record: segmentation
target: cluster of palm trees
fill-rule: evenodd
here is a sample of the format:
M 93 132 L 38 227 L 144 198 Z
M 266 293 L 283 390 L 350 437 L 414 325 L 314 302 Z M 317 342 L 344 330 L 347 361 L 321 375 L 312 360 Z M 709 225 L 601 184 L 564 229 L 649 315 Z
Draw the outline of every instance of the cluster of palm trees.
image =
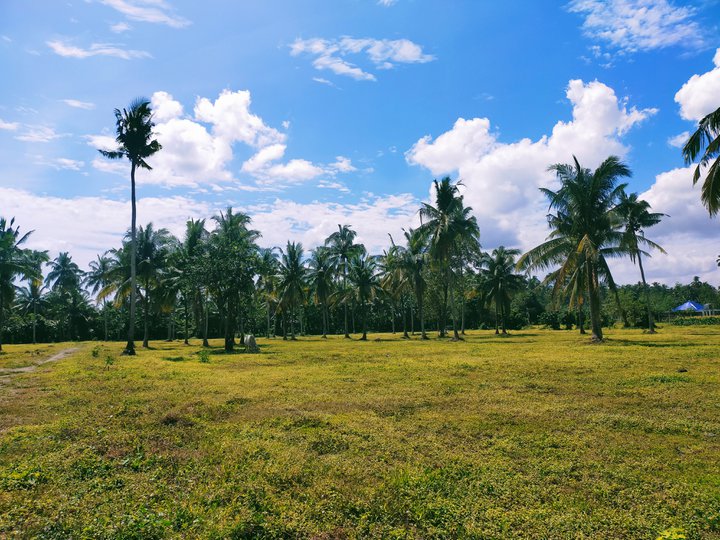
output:
M 265 310 L 268 337 L 280 318 L 283 336 L 294 340 L 298 322 L 302 332 L 304 306 L 313 302 L 321 310 L 323 338 L 330 332 L 331 310 L 341 311 L 345 338 L 350 338 L 349 317 L 359 307 L 363 340 L 368 338 L 368 306 L 379 297 L 390 306 L 393 332 L 397 312 L 402 315 L 404 337 L 408 337 L 406 315 L 416 309 L 421 338 L 426 340 L 425 309 L 430 304 L 436 313 L 440 338 L 452 327 L 453 339 L 460 339 L 465 330 L 465 302 L 474 296 L 495 310 L 496 332 L 506 333 L 506 321 L 512 296 L 526 283 L 518 272 L 549 271 L 544 283 L 552 285 L 555 299 L 577 309 L 581 320 L 587 304 L 593 341 L 603 340 L 600 294 L 604 285 L 620 302 L 608 260 L 625 256 L 638 263 L 646 299 L 649 332 L 655 331 L 643 262 L 650 249 L 663 249 L 644 236 L 647 229 L 659 223 L 665 215 L 651 212 L 649 204 L 628 192 L 620 180 L 630 176 L 630 169 L 615 156 L 608 157 L 595 171 L 582 167 L 576 158 L 572 164 L 551 165 L 561 185 L 558 190 L 542 189 L 549 202 L 548 240 L 524 254 L 501 246 L 489 253 L 481 251 L 479 226 L 458 188 L 448 177 L 434 182 L 433 203 L 423 203 L 419 211 L 421 226 L 404 231 L 404 241 L 397 245 L 391 236 L 391 247 L 381 255 L 369 255 L 350 226 L 342 225 L 306 257 L 301 243 L 290 242 L 283 248 L 258 248 L 259 232 L 250 228 L 250 217 L 229 209 L 212 218 L 214 229 L 207 230 L 205 220 L 190 220 L 182 241 L 151 224 L 137 228 L 135 170 L 151 168 L 147 160 L 162 148 L 153 135 L 152 112 L 148 100 L 138 99 L 126 109 L 115 109 L 117 149 L 100 152 L 109 159 L 127 158 L 131 166 L 131 225 L 122 246 L 98 257 L 84 274 L 66 252 L 50 263 L 48 276 L 43 283 L 42 266 L 49 263 L 47 253 L 22 248 L 30 233 L 21 234 L 13 220 L 0 219 L 0 351 L 5 310 L 14 305 L 33 313 L 33 341 L 35 337 L 34 323 L 46 288 L 67 303 L 69 313 L 82 302 L 84 286 L 102 303 L 107 340 L 107 316 L 114 305 L 128 309 L 126 354 L 135 354 L 135 307 L 141 305 L 144 325 L 143 346 L 148 347 L 150 313 L 183 311 L 185 341 L 191 317 L 207 345 L 211 304 L 222 320 L 226 351 L 234 349 L 236 333 L 244 334 L 251 304 L 261 302 Z M 688 164 L 703 154 L 692 180 L 699 181 L 702 166 L 709 166 L 701 197 L 712 216 L 720 210 L 720 109 L 705 117 L 682 151 Z M 73 336 L 73 316 L 67 316 L 67 336 Z M 174 335 L 174 317 L 168 315 L 168 336 Z

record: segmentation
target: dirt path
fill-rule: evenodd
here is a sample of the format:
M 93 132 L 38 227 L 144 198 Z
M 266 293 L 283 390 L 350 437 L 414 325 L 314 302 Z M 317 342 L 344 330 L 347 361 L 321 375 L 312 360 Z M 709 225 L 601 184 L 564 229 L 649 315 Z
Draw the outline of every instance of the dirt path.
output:
M 79 347 L 73 347 L 71 348 L 64 349 L 49 357 L 43 359 L 33 364 L 19 368 L 0 369 L 0 385 L 7 383 L 13 375 L 24 373 L 29 373 L 35 371 L 40 366 L 63 359 L 80 349 Z

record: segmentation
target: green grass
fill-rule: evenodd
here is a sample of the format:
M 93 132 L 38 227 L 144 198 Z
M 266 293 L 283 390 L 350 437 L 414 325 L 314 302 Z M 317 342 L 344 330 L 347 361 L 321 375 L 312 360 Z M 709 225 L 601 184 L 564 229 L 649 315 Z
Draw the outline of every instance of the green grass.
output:
M 653 337 L 637 331 L 612 330 L 606 345 L 593 345 L 573 332 L 524 330 L 502 339 L 489 332 L 472 332 L 464 342 L 404 340 L 388 335 L 372 335 L 369 342 L 304 337 L 296 342 L 259 339 L 262 355 L 208 354 L 209 363 L 200 362 L 199 347 L 157 342 L 134 358 L 119 357 L 122 344 L 101 344 L 95 358 L 88 343 L 75 355 L 17 376 L 0 388 L 0 537 L 65 538 L 540 538 L 654 538 L 674 528 L 692 538 L 720 538 L 720 331 L 712 327 L 686 328 L 667 327 Z M 21 356 L 28 346 L 8 346 L 3 362 Z M 105 364 L 108 353 L 116 356 L 113 365 Z

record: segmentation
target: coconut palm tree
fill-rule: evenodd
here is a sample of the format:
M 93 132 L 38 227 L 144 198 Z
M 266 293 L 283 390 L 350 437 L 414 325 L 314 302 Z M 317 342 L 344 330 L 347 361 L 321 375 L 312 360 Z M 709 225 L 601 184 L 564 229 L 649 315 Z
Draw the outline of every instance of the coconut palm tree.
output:
M 648 319 L 648 333 L 655 333 L 649 291 L 642 263 L 642 255 L 650 256 L 643 248 L 650 249 L 656 249 L 662 253 L 667 253 L 661 246 L 645 237 L 645 230 L 659 223 L 666 214 L 650 212 L 651 205 L 646 201 L 638 198 L 638 193 L 627 194 L 623 192 L 620 197 L 617 209 L 624 225 L 623 244 L 627 250 L 633 264 L 637 259 L 645 294 Z
M 79 318 L 75 317 L 79 312 L 78 305 L 87 301 L 80 292 L 80 285 L 83 279 L 84 273 L 72 259 L 68 252 L 61 252 L 54 260 L 49 263 L 49 271 L 45 281 L 46 286 L 58 294 L 63 301 L 67 311 L 67 330 L 68 334 L 71 339 L 76 337 L 74 322 Z
M 311 252 L 310 258 L 308 262 L 308 281 L 316 304 L 321 306 L 323 326 L 322 338 L 327 338 L 327 334 L 329 325 L 328 305 L 328 301 L 332 291 L 333 283 L 333 277 L 336 271 L 333 262 L 333 258 L 329 248 L 323 246 L 319 246 Z
M 49 261 L 48 251 L 26 251 L 26 259 L 30 272 L 26 277 L 28 285 L 19 289 L 19 304 L 24 313 L 28 313 L 32 312 L 33 319 L 32 328 L 32 335 L 33 343 L 36 343 L 36 336 L 37 318 L 40 308 L 45 305 L 45 301 L 42 274 L 42 266 Z
M 163 274 L 167 271 L 168 257 L 177 244 L 176 240 L 166 228 L 155 229 L 152 223 L 148 223 L 146 227 L 139 227 L 136 239 L 137 252 L 136 256 L 137 266 L 137 276 L 139 287 L 142 291 L 144 334 L 142 348 L 149 348 L 149 321 L 151 297 L 155 292 L 159 292 L 163 281 Z M 165 300 L 171 302 L 171 293 Z M 129 247 L 132 247 L 132 238 L 126 240 L 130 240 Z
M 614 284 L 607 262 L 607 258 L 620 256 L 627 253 L 622 244 L 622 224 L 617 214 L 619 199 L 626 185 L 618 183 L 618 179 L 631 176 L 630 169 L 615 156 L 610 156 L 594 171 L 582 167 L 574 157 L 574 164 L 555 164 L 548 169 L 554 171 L 562 186 L 556 191 L 541 189 L 548 199 L 552 213 L 547 216 L 551 231 L 547 241 L 524 254 L 518 262 L 518 268 L 527 270 L 546 269 L 559 265 L 559 271 L 551 274 L 556 293 L 566 284 L 568 279 L 578 271 L 584 278 L 589 301 L 593 341 L 602 341 L 603 337 L 601 322 L 600 284 L 602 280 Z
M 506 318 L 510 308 L 510 304 L 513 294 L 523 287 L 523 276 L 514 273 L 516 265 L 516 258 L 522 253 L 517 249 L 506 249 L 503 245 L 493 250 L 491 255 L 486 253 L 480 257 L 480 266 L 484 279 L 481 280 L 482 293 L 488 304 L 493 304 L 495 311 L 495 334 L 499 334 L 499 326 L 501 326 L 503 335 L 507 335 L 506 324 Z
M 375 298 L 382 291 L 377 270 L 377 264 L 375 258 L 364 254 L 360 254 L 355 256 L 350 260 L 348 277 L 353 287 L 351 293 L 360 306 L 362 318 L 362 335 L 361 340 L 367 341 L 367 303 Z
M 149 101 L 144 98 L 136 98 L 127 109 L 115 109 L 117 149 L 112 151 L 98 150 L 102 155 L 110 159 L 119 159 L 126 158 L 130 161 L 131 167 L 130 177 L 131 183 L 130 273 L 130 313 L 128 331 L 128 340 L 123 355 L 135 355 L 134 337 L 136 293 L 136 222 L 137 218 L 135 173 L 137 168 L 152 169 L 146 160 L 162 148 L 159 142 L 153 138 L 153 129 L 152 112 Z
M 112 266 L 112 260 L 107 252 L 101 256 L 99 254 L 95 260 L 90 262 L 90 271 L 85 274 L 85 285 L 90 288 L 91 293 L 96 296 L 96 303 L 103 303 L 104 338 L 106 342 L 109 338 L 108 331 L 108 305 L 106 301 L 97 298 L 98 293 L 110 283 L 110 273 Z
M 303 249 L 302 244 L 288 241 L 286 249 L 281 251 L 279 274 L 280 303 L 283 309 L 287 311 L 290 321 L 291 337 L 292 341 L 296 339 L 295 334 L 294 319 L 296 311 L 303 301 L 305 296 L 305 289 L 306 269 L 303 264 Z
M 173 251 L 168 271 L 168 280 L 174 282 L 174 286 L 180 293 L 183 303 L 184 333 L 184 344 L 189 346 L 189 319 L 191 302 L 198 307 L 195 313 L 201 312 L 204 299 L 202 292 L 202 280 L 198 270 L 198 260 L 201 254 L 208 236 L 205 226 L 205 219 L 196 220 L 191 219 L 186 222 L 185 235 L 181 244 Z
M 404 236 L 407 244 L 402 248 L 400 266 L 405 277 L 415 294 L 420 322 L 421 330 L 421 339 L 428 339 L 425 330 L 424 307 L 424 296 L 427 286 L 425 278 L 425 273 L 428 261 L 428 254 L 424 236 L 421 231 L 410 228 L 409 230 L 403 230 Z
M 357 233 L 347 225 L 342 225 L 338 224 L 338 231 L 334 232 L 326 239 L 325 244 L 329 248 L 334 260 L 335 267 L 342 271 L 342 288 L 347 290 L 347 284 L 348 264 L 350 259 L 355 256 L 365 252 L 364 246 L 354 243 Z M 347 295 L 343 293 L 344 325 L 344 338 L 350 338 L 348 330 L 348 314 Z
M 439 182 L 435 179 L 434 184 L 435 205 L 423 203 L 420 210 L 420 218 L 424 221 L 419 229 L 426 239 L 429 247 L 429 253 L 432 260 L 437 266 L 442 276 L 442 304 L 440 314 L 440 336 L 445 337 L 446 331 L 448 304 L 449 299 L 452 303 L 454 308 L 453 274 L 452 261 L 464 244 L 479 244 L 480 233 L 476 218 L 472 214 L 472 208 L 464 206 L 463 198 L 458 189 L 458 184 L 452 184 L 450 178 L 446 177 Z M 454 340 L 460 339 L 458 332 L 455 310 L 452 308 Z
M 259 264 L 258 277 L 256 289 L 265 305 L 266 311 L 266 337 L 271 339 L 271 324 L 273 303 L 277 303 L 277 277 L 279 266 L 275 248 L 263 248 L 259 250 Z
M 701 200 L 711 216 L 716 215 L 720 209 L 720 107 L 700 120 L 697 130 L 692 134 L 682 150 L 683 156 L 687 165 L 693 162 L 702 153 L 700 160 L 693 173 L 693 185 L 697 183 L 701 175 L 701 169 L 710 165 L 701 189 Z
M 379 257 L 378 262 L 380 277 L 380 284 L 385 298 L 389 299 L 391 310 L 391 321 L 392 333 L 395 334 L 395 327 L 396 309 L 399 303 L 402 312 L 403 322 L 403 338 L 409 338 L 406 321 L 406 312 L 404 298 L 408 288 L 409 284 L 407 277 L 401 265 L 404 253 L 403 247 L 395 245 L 391 236 L 391 246 L 389 250 L 383 252 L 383 255 Z

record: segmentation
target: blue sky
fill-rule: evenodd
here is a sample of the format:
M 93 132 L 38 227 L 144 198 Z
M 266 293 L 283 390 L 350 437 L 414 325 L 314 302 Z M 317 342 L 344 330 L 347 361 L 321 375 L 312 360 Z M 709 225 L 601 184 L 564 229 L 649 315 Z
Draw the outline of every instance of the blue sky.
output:
M 578 158 L 592 168 L 610 154 L 619 154 L 635 172 L 629 187 L 647 198 L 656 210 L 673 216 L 649 234 L 668 249 L 649 264 L 650 279 L 672 283 L 699 275 L 716 283 L 717 224 L 706 217 L 676 145 L 702 115 L 720 106 L 720 2 L 672 2 L 665 0 L 579 0 L 567 2 L 505 2 L 396 0 L 256 1 L 103 0 L 63 2 L 5 0 L 0 7 L 0 58 L 6 74 L 0 87 L 0 215 L 15 215 L 24 229 L 34 228 L 32 247 L 70 251 L 81 264 L 117 243 L 129 219 L 127 165 L 105 161 L 96 150 L 112 144 L 114 108 L 127 105 L 136 95 L 152 98 L 162 151 L 150 161 L 155 170 L 139 178 L 140 223 L 151 221 L 180 235 L 187 217 L 207 217 L 230 204 L 250 213 L 268 246 L 294 239 L 315 246 L 341 222 L 353 225 L 372 250 L 382 249 L 391 234 L 416 222 L 416 208 L 429 196 L 431 179 L 446 175 L 463 180 L 466 199 L 478 216 L 485 249 L 502 244 L 528 248 L 546 237 L 545 204 L 537 188 L 553 184 L 546 165 Z M 615 269 L 620 281 L 637 281 L 636 268 L 620 262 Z

